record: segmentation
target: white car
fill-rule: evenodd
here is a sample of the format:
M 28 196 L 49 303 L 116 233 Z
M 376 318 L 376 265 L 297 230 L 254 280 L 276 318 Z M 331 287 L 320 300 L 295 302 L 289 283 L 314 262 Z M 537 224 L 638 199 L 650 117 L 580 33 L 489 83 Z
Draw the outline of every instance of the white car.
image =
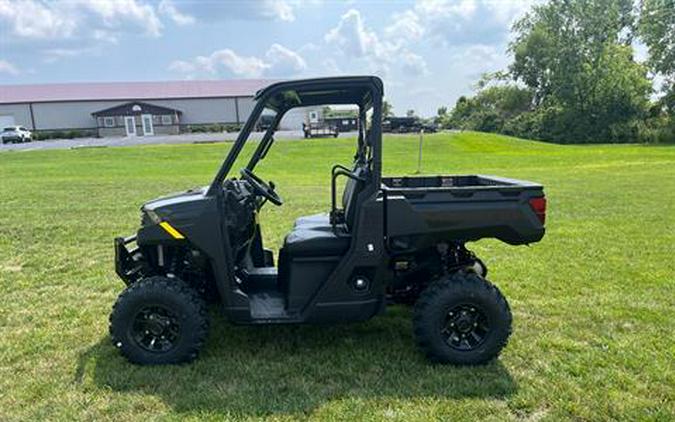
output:
M 16 143 L 30 142 L 32 139 L 32 135 L 31 131 L 22 126 L 8 126 L 10 127 L 5 127 L 0 135 L 2 139 L 2 143 L 5 144 L 9 142 Z

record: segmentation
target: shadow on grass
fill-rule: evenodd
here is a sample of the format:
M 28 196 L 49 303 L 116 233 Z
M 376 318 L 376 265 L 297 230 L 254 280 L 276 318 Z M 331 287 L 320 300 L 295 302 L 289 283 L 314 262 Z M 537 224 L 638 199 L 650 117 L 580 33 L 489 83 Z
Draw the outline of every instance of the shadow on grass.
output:
M 378 400 L 420 398 L 442 399 L 503 397 L 514 393 L 517 387 L 511 376 L 498 360 L 486 366 L 462 368 L 429 364 L 415 347 L 411 334 L 411 314 L 407 308 L 393 308 L 386 315 L 365 323 L 335 326 L 265 326 L 241 327 L 228 324 L 218 315 L 213 314 L 210 338 L 200 358 L 193 363 L 179 366 L 143 367 L 127 363 L 112 346 L 107 335 L 81 355 L 75 379 L 79 384 L 91 380 L 98 387 L 120 392 L 140 393 L 158 396 L 178 412 L 219 412 L 244 416 L 305 413 L 310 412 L 328 401 L 351 397 Z

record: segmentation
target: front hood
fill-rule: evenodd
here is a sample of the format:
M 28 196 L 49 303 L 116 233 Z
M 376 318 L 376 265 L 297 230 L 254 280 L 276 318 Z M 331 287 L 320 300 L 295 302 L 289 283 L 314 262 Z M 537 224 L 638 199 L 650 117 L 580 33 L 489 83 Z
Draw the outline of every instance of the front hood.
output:
M 154 199 L 145 203 L 141 208 L 142 211 L 154 211 L 161 217 L 169 217 L 172 212 L 183 207 L 183 205 L 195 202 L 203 198 L 206 193 L 208 186 L 194 188 L 181 192 L 174 193 Z

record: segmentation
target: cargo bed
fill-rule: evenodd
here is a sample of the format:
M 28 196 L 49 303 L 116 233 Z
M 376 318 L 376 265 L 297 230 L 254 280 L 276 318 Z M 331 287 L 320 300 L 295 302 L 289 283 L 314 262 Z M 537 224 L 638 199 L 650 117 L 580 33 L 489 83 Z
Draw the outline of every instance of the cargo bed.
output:
M 384 204 L 386 237 L 392 250 L 422 247 L 440 241 L 473 241 L 485 238 L 495 238 L 513 245 L 533 243 L 541 239 L 544 233 L 545 199 L 542 185 L 532 182 L 485 175 L 443 175 L 431 176 L 383 177 L 381 186 Z

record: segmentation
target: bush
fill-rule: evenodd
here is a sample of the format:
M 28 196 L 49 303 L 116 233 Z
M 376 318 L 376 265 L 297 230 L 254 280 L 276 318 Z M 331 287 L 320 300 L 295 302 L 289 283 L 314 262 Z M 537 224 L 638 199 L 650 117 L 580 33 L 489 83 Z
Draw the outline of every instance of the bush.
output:
M 223 132 L 225 127 L 219 124 L 211 124 L 207 126 L 206 127 L 206 132 L 215 133 Z
M 240 124 L 228 124 L 224 125 L 225 132 L 237 132 L 241 130 L 242 125 Z
M 33 139 L 37 141 L 52 139 L 71 139 L 87 137 L 96 137 L 96 131 L 86 130 L 57 130 L 55 131 L 35 131 L 33 134 Z
M 660 116 L 654 117 L 648 119 L 637 127 L 638 138 L 640 142 L 654 144 L 671 143 L 675 143 L 675 118 L 664 115 Z
M 184 127 L 184 132 L 189 133 L 214 133 L 231 132 L 235 132 L 240 130 L 241 126 L 240 124 L 230 123 L 223 124 L 219 123 L 213 123 L 215 124 L 195 125 L 188 125 Z
M 507 135 L 527 138 L 532 139 L 541 139 L 541 131 L 543 114 L 538 112 L 526 112 L 521 114 L 520 114 L 505 122 L 502 132 Z

